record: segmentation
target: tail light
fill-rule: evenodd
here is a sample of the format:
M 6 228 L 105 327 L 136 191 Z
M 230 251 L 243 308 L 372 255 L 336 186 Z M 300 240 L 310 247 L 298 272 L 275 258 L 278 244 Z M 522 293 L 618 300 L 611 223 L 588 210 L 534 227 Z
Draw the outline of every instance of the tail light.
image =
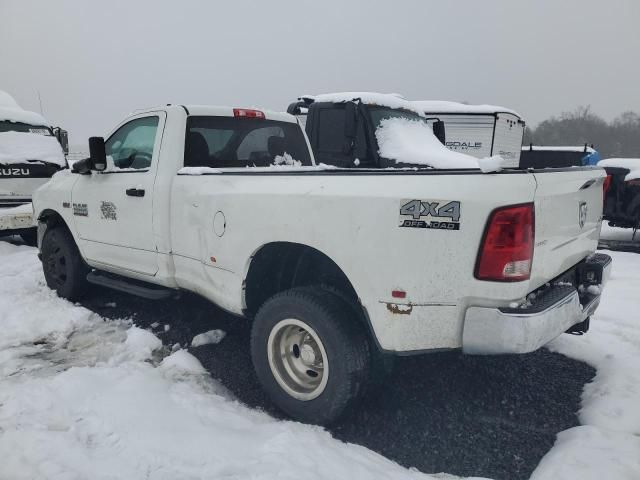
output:
M 249 109 L 233 108 L 234 117 L 239 118 L 251 118 L 264 119 L 265 117 L 264 112 L 257 110 Z
M 534 247 L 535 230 L 534 223 L 535 216 L 533 203 L 525 204 L 500 208 L 493 211 L 487 224 L 476 264 L 475 277 L 482 280 L 509 282 L 526 280 L 530 278 Z

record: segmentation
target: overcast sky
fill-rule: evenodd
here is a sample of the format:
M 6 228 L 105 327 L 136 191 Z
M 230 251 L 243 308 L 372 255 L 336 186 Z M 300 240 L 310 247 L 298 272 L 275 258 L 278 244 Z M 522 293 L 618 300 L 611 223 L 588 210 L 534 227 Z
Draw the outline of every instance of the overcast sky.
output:
M 281 111 L 300 94 L 352 90 L 402 93 L 407 99 L 434 99 L 496 104 L 515 108 L 531 126 L 552 115 L 586 104 L 608 120 L 626 110 L 640 110 L 640 0 L 436 1 L 349 1 L 345 0 L 227 1 L 123 1 L 117 2 L 0 0 L 0 89 L 10 92 L 24 108 L 39 111 L 37 91 L 41 94 L 45 117 L 71 131 L 71 143 L 83 143 L 89 135 L 103 135 L 132 110 L 164 103 L 209 104 L 264 107 Z

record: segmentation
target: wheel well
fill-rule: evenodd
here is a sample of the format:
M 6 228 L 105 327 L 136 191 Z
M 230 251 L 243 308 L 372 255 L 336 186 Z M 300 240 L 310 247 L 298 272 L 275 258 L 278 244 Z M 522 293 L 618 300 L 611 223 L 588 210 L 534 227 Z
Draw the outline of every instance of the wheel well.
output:
M 358 303 L 358 297 L 352 285 L 344 273 L 333 260 L 317 249 L 301 244 L 286 242 L 275 242 L 263 246 L 253 257 L 245 281 L 245 301 L 248 315 L 254 315 L 260 307 L 267 299 L 280 292 L 295 287 L 321 284 L 336 290 L 339 294 Z
M 46 223 L 48 228 L 51 228 L 55 226 L 62 226 L 68 230 L 69 230 L 68 226 L 63 218 L 59 213 L 54 210 L 48 209 L 44 209 L 38 217 L 38 221 Z

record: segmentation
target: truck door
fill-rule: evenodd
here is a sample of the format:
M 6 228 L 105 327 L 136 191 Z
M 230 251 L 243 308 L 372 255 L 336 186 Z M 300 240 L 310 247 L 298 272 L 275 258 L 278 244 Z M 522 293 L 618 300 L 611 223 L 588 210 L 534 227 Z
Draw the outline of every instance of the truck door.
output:
M 110 266 L 148 275 L 154 275 L 158 269 L 156 244 L 153 233 L 153 192 L 163 128 L 166 116 L 164 112 L 145 114 L 129 120 L 118 128 L 105 142 L 107 158 L 107 170 L 80 176 L 73 189 L 71 206 L 82 250 L 87 258 L 94 263 L 103 265 L 106 269 Z

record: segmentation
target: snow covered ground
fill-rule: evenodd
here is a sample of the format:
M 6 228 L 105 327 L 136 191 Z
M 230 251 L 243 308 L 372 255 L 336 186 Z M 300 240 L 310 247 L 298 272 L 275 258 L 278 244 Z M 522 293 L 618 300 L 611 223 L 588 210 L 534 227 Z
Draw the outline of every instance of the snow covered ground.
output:
M 221 384 L 210 378 L 199 362 L 185 350 L 170 353 L 152 333 L 131 325 L 127 320 L 107 321 L 91 311 L 58 298 L 46 288 L 34 249 L 0 241 L 0 456 L 0 479 L 112 479 L 281 478 L 334 479 L 453 478 L 445 475 L 427 475 L 406 469 L 363 447 L 339 442 L 323 429 L 275 419 L 239 404 Z M 556 445 L 544 458 L 531 479 L 640 479 L 640 254 L 614 252 L 614 270 L 589 334 L 579 337 L 564 335 L 551 344 L 550 349 L 589 363 L 598 368 L 594 381 L 585 386 L 580 417 L 582 425 L 560 433 Z

